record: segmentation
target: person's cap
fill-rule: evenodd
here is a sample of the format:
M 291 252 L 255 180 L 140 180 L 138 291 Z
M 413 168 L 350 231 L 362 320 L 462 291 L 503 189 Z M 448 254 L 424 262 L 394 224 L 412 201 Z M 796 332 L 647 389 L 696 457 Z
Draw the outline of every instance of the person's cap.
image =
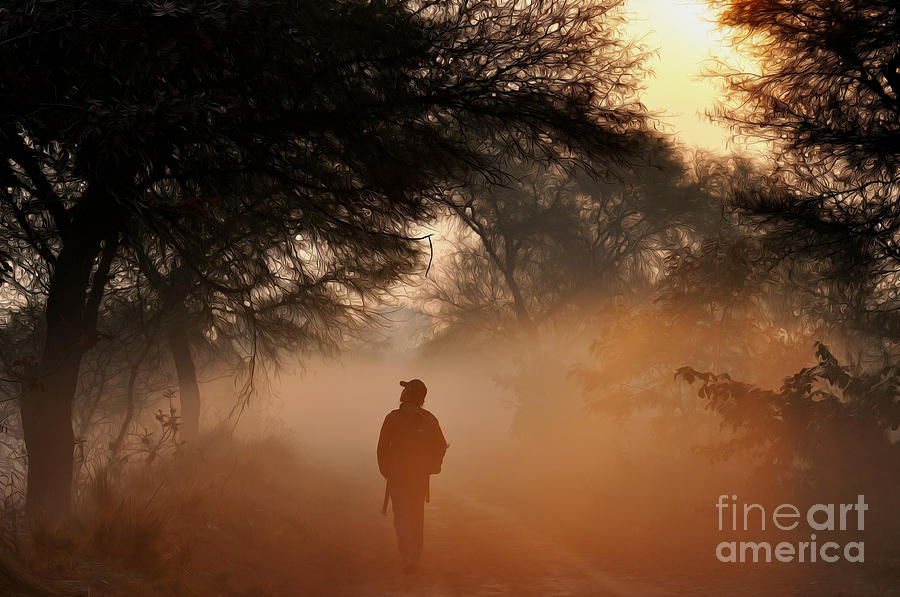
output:
M 423 382 L 419 379 L 414 379 L 407 381 L 400 381 L 400 385 L 410 392 L 414 398 L 424 398 L 427 393 L 427 388 Z

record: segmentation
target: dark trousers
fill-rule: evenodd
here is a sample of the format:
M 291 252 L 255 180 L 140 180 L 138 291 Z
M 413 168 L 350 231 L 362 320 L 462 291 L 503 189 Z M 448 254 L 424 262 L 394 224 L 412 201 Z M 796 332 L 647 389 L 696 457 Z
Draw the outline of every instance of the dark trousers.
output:
M 422 550 L 423 540 L 424 506 L 428 484 L 428 476 L 406 478 L 398 477 L 390 478 L 389 487 L 393 511 L 395 529 L 401 554 L 405 563 L 410 564 L 417 563 Z

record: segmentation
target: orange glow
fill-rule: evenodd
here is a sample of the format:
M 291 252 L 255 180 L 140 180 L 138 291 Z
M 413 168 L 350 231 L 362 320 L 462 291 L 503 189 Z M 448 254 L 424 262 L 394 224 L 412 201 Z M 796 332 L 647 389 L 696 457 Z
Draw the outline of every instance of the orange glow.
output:
M 728 131 L 708 121 L 704 113 L 712 109 L 719 94 L 718 82 L 700 77 L 706 61 L 721 60 L 733 64 L 738 63 L 738 58 L 717 27 L 713 13 L 705 2 L 694 0 L 629 0 L 626 7 L 632 16 L 628 25 L 629 32 L 658 54 L 650 63 L 655 75 L 647 84 L 644 101 L 652 110 L 662 112 L 664 122 L 686 144 L 716 151 L 725 151 L 730 138 Z

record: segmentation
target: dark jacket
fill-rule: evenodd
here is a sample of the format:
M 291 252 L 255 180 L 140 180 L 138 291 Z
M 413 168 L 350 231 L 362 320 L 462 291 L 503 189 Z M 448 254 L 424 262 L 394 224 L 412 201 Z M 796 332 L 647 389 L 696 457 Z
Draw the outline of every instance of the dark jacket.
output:
M 437 419 L 433 414 L 418 405 L 408 402 L 402 402 L 400 407 L 387 414 L 382 427 L 377 448 L 377 456 L 379 469 L 382 475 L 388 478 L 428 476 L 440 472 L 441 461 L 447 448 L 447 444 Z

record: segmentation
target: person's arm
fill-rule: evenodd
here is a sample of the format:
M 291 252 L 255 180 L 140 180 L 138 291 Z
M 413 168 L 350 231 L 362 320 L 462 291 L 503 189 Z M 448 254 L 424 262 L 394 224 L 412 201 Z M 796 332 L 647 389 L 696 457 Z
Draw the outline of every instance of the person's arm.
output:
M 387 479 L 387 472 L 388 455 L 391 447 L 390 414 L 385 417 L 381 430 L 377 446 L 377 460 L 380 473 Z

